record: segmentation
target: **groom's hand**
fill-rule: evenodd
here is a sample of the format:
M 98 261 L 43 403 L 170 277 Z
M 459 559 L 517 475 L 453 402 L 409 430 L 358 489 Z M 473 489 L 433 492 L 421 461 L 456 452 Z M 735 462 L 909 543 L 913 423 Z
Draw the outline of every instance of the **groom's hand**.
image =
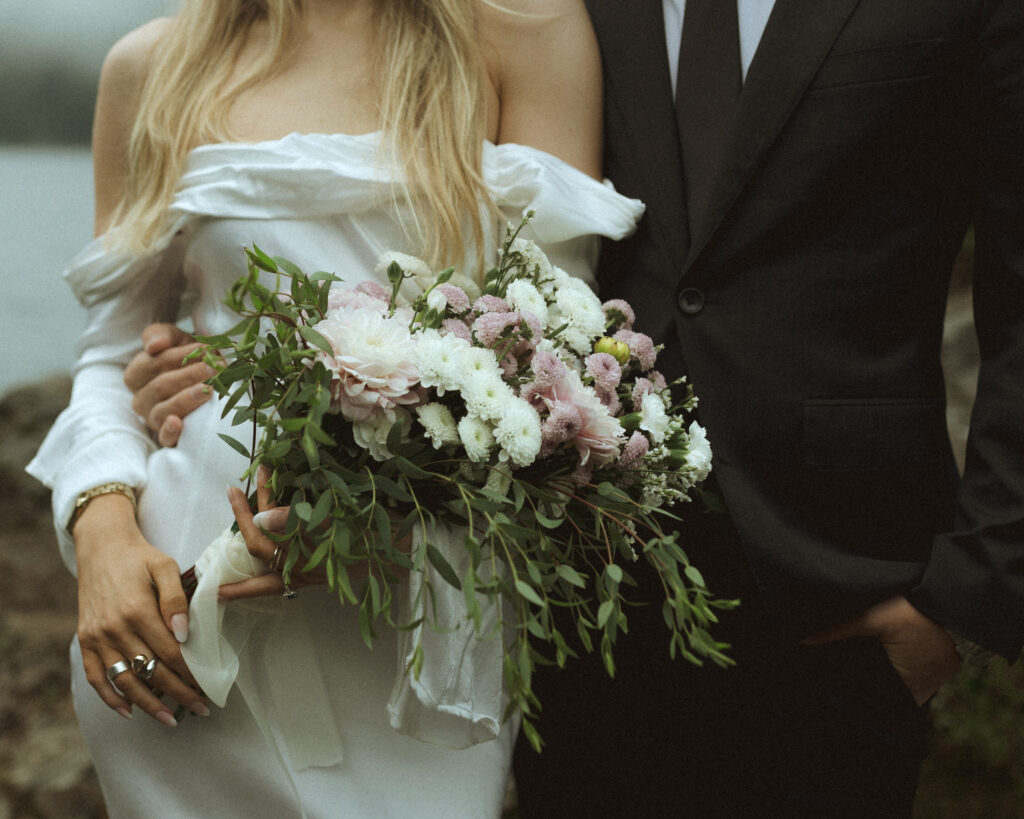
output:
M 960 666 L 960 660 L 953 641 L 942 627 L 916 609 L 906 598 L 899 596 L 872 607 L 857 617 L 833 627 L 804 641 L 805 644 L 820 644 L 860 636 L 875 637 L 881 642 L 893 666 L 918 704 L 923 705 L 947 681 L 956 673 Z
M 125 370 L 124 381 L 133 394 L 133 410 L 144 419 L 148 428 L 155 433 L 161 446 L 172 447 L 176 445 L 183 428 L 183 419 L 211 396 L 211 390 L 203 382 L 215 372 L 201 360 L 183 365 L 184 358 L 202 345 L 174 324 L 150 324 L 143 333 L 143 350 L 134 357 Z

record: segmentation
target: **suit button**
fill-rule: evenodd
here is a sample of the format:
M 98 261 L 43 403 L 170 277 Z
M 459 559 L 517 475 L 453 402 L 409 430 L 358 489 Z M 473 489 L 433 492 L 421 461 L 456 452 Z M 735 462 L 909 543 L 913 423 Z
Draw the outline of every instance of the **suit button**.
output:
M 695 288 L 686 288 L 678 293 L 678 305 L 680 310 L 684 313 L 690 315 L 694 315 L 698 313 L 703 309 L 704 303 L 704 296 L 702 292 Z

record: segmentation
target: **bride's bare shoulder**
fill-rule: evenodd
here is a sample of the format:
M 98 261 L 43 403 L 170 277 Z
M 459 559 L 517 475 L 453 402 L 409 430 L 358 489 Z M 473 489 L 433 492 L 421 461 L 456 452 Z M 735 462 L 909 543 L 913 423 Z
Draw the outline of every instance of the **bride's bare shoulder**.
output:
M 168 32 L 173 23 L 173 18 L 157 18 L 121 38 L 111 49 L 105 58 L 101 72 L 93 128 L 93 150 L 96 204 L 95 213 L 97 234 L 106 229 L 109 218 L 121 196 L 127 167 L 126 159 L 128 142 L 138 112 L 151 54 L 154 48 Z
M 521 143 L 545 150 L 598 177 L 600 173 L 601 69 L 598 47 L 583 0 L 477 0 L 477 16 L 482 49 L 500 104 L 499 141 Z
M 102 94 L 106 86 L 113 86 L 121 95 L 126 91 L 135 90 L 134 96 L 137 102 L 138 94 L 145 79 L 149 58 L 154 48 L 167 33 L 173 24 L 173 18 L 161 17 L 147 23 L 124 36 L 109 51 L 104 61 L 100 79 L 100 93 Z

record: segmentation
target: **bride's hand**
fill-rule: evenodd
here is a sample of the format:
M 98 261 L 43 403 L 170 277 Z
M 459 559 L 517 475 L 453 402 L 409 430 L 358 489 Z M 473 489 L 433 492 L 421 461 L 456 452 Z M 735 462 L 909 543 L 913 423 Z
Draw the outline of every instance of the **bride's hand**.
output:
M 154 692 L 160 691 L 198 715 L 209 715 L 209 709 L 182 658 L 178 642 L 187 638 L 187 603 L 175 561 L 148 543 L 137 527 L 131 505 L 123 496 L 113 494 L 96 497 L 88 505 L 74 525 L 78 572 L 78 635 L 87 679 L 106 705 L 130 719 L 133 704 L 159 721 L 172 727 L 176 724 L 171 710 Z M 136 656 L 157 660 L 151 677 L 146 681 L 129 667 Z M 127 665 L 109 681 L 107 670 L 121 662 Z
M 239 529 L 245 540 L 249 553 L 269 566 L 273 561 L 278 544 L 267 536 L 266 532 L 284 532 L 290 507 L 275 507 L 271 505 L 270 489 L 267 485 L 268 471 L 261 466 L 257 488 L 258 516 L 253 515 L 243 491 L 233 487 L 228 490 L 228 495 Z M 219 599 L 223 601 L 280 594 L 286 589 L 281 575 L 275 571 L 252 578 L 221 586 L 219 592 Z M 311 572 L 293 571 L 290 580 L 293 587 L 327 584 L 326 573 L 321 567 Z
M 253 515 L 243 491 L 233 487 L 228 490 L 229 500 L 241 533 L 251 554 L 271 567 L 278 544 L 266 535 L 266 531 L 280 533 L 285 530 L 289 507 L 272 507 L 270 490 L 267 484 L 270 472 L 261 466 L 257 488 L 257 503 L 258 515 Z M 263 596 L 280 595 L 286 588 L 278 566 L 275 571 L 239 582 L 220 586 L 219 599 L 224 601 Z M 327 583 L 326 571 L 321 567 L 309 572 L 300 571 L 298 565 L 290 577 L 290 585 L 296 588 L 308 585 L 323 585 Z M 396 546 L 405 551 L 409 551 L 411 544 L 411 535 L 406 535 Z M 365 573 L 363 565 L 350 569 L 350 577 L 356 577 Z

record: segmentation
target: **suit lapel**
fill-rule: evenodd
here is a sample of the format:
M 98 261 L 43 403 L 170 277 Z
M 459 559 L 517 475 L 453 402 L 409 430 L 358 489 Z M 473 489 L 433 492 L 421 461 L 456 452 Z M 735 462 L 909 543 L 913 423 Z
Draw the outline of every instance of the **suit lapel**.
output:
M 690 269 L 729 210 L 738 200 L 749 180 L 786 123 L 859 0 L 777 0 L 747 75 L 739 103 L 732 139 L 723 161 L 719 182 L 700 222 L 695 225 L 685 268 Z
M 682 272 L 688 244 L 687 223 L 678 132 L 669 70 L 661 0 L 586 0 L 601 48 L 605 69 L 606 101 L 609 116 L 618 117 L 630 144 L 617 149 L 628 151 L 643 180 L 642 196 L 648 204 L 648 216 L 657 239 L 666 247 L 676 269 L 674 276 L 666 270 L 666 282 L 671 283 Z M 625 191 L 633 196 L 641 193 Z

